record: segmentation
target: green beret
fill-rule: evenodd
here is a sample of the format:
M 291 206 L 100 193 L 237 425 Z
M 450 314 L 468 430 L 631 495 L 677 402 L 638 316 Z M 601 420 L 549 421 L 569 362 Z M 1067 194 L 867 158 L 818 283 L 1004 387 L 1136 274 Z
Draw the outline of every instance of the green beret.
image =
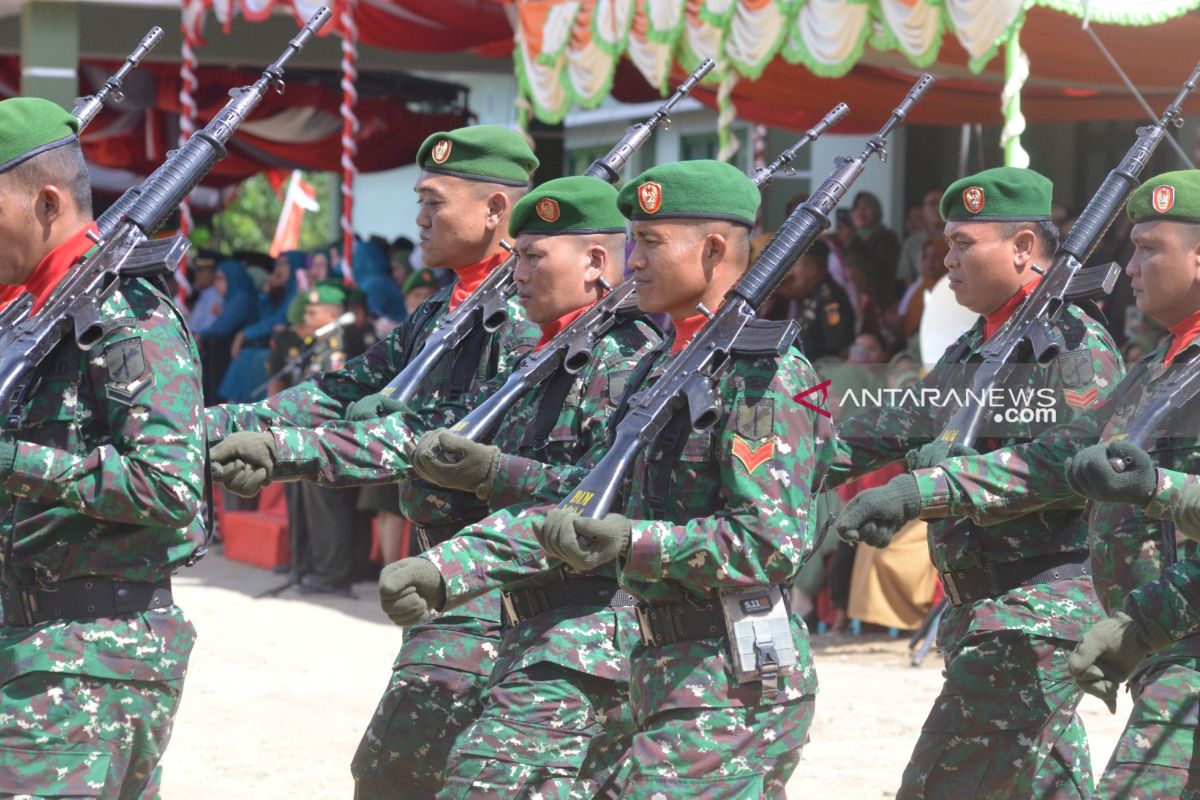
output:
M 958 180 L 951 184 L 942 197 L 940 205 L 940 214 L 944 221 L 1050 221 L 1053 185 L 1049 179 L 1030 169 L 1011 167 L 1000 167 L 986 170 Z
M 406 294 L 416 289 L 428 287 L 437 288 L 439 284 L 435 273 L 430 269 L 421 269 L 408 276 L 403 285 L 402 292 Z
M 1139 186 L 1131 195 L 1127 205 L 1127 213 L 1134 223 L 1158 220 L 1166 220 L 1189 223 L 1200 223 L 1200 170 L 1180 170 L 1157 175 Z
M 77 118 L 56 104 L 45 99 L 20 97 L 0 101 L 0 172 L 4 172 L 37 155 L 63 145 L 76 141 L 80 125 Z
M 306 304 L 345 306 L 347 298 L 347 290 L 345 286 L 328 282 L 321 282 L 307 291 L 305 295 Z
M 737 168 L 727 163 L 711 160 L 692 160 L 661 165 L 650 168 L 624 186 L 618 195 L 618 207 L 625 217 L 634 221 L 668 218 L 720 219 L 753 227 L 762 196 L 754 182 Z
M 625 232 L 626 222 L 617 207 L 617 190 L 601 178 L 582 176 L 574 176 L 551 180 L 533 190 L 516 203 L 509 221 L 509 234 L 514 237 L 521 233 L 540 234 L 580 234 Z
M 447 132 L 437 132 L 426 138 L 417 153 L 417 163 L 424 171 L 450 175 L 466 179 L 515 186 L 526 186 L 540 163 L 523 137 L 514 130 L 494 125 L 476 125 Z

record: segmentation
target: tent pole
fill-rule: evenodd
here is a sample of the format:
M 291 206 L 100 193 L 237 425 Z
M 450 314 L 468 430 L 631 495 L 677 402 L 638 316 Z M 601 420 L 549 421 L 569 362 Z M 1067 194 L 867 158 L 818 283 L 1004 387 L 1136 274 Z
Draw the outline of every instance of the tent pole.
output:
M 1005 81 L 1001 96 L 1005 121 L 1001 133 L 1001 142 L 1004 152 L 1005 166 L 1028 167 L 1030 162 L 1029 155 L 1021 146 L 1020 137 L 1027 125 L 1021 112 L 1020 99 L 1021 90 L 1029 74 L 1029 62 L 1025 53 L 1021 50 L 1019 40 L 1020 26 L 1014 28 L 1005 45 Z

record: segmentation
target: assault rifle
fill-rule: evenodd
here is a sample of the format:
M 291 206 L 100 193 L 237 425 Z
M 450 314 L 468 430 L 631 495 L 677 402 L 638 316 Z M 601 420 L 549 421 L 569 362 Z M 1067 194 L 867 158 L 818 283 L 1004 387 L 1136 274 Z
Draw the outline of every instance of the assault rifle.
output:
M 1197 64 L 1180 91 L 1157 122 L 1139 129 L 1137 139 L 1117 167 L 1110 172 L 1078 218 L 1055 255 L 1053 263 L 1047 272 L 1034 267 L 1044 277 L 1012 317 L 982 348 L 983 361 L 978 366 L 964 404 L 954 413 L 939 437 L 942 442 L 970 446 L 976 438 L 987 409 L 983 401 L 995 387 L 1002 385 L 1015 368 L 1014 363 L 1030 354 L 1038 364 L 1047 364 L 1056 357 L 1060 349 L 1051 332 L 1068 303 L 1110 293 L 1122 269 L 1114 263 L 1101 267 L 1083 268 L 1086 262 L 1139 183 L 1139 177 L 1170 126 L 1181 126 L 1182 104 L 1200 79 L 1200 64 Z
M 541 349 L 528 355 L 509 376 L 504 385 L 451 428 L 455 433 L 477 441 L 487 437 L 495 426 L 527 391 L 541 384 L 557 372 L 560 367 L 570 374 L 574 374 L 591 362 L 593 347 L 624 315 L 636 308 L 633 280 L 628 278 L 556 335 Z M 839 103 L 816 125 L 805 133 L 802 139 L 779 155 L 771 164 L 760 167 L 751 176 L 760 190 L 769 185 L 778 170 L 791 163 L 802 148 L 816 139 L 845 116 L 849 109 L 845 103 Z
M 799 334 L 794 321 L 783 324 L 757 319 L 760 306 L 784 278 L 788 270 L 829 224 L 828 218 L 874 154 L 886 157 L 886 137 L 907 115 L 933 82 L 932 75 L 923 75 L 858 156 L 837 158 L 834 170 L 803 204 L 793 211 L 745 274 L 734 284 L 715 313 L 700 309 L 711 318 L 654 384 L 635 393 L 628 402 L 628 411 L 616 425 L 614 439 L 607 453 L 559 507 L 570 509 L 584 516 L 598 518 L 607 514 L 639 452 L 652 445 L 677 412 L 687 413 L 694 430 L 704 430 L 716 424 L 721 412 L 715 388 L 737 352 L 783 354 Z
M 5 309 L 6 316 L 14 307 L 19 321 L 0 330 L 0 421 L 13 420 L 26 393 L 33 371 L 70 331 L 81 350 L 88 351 L 103 337 L 101 306 L 117 287 L 122 277 L 160 273 L 164 264 L 172 270 L 189 248 L 185 238 L 148 240 L 226 152 L 224 146 L 270 88 L 283 91 L 283 67 L 332 16 L 323 5 L 289 44 L 285 51 L 253 85 L 233 92 L 230 100 L 206 127 L 195 134 L 142 184 L 141 193 L 112 233 L 95 237 L 99 248 L 62 280 L 36 315 L 32 315 L 33 297 L 25 292 Z
M 517 289 L 512 275 L 518 257 L 513 254 L 491 272 L 474 292 L 455 309 L 441 318 L 408 363 L 382 391 L 402 402 L 409 402 L 424 379 L 445 355 L 456 347 L 480 325 L 487 332 L 493 332 L 507 321 L 507 302 Z M 660 124 L 669 123 L 669 113 L 715 65 L 711 59 L 705 59 L 648 120 L 629 127 L 624 136 L 607 154 L 593 162 L 582 174 L 615 183 L 619 180 L 621 171 L 633 154 L 645 143 Z
M 159 43 L 164 35 L 161 27 L 153 26 L 139 44 L 127 57 L 117 72 L 110 76 L 95 94 L 77 99 L 72 113 L 79 121 L 81 131 L 88 126 L 101 109 L 105 100 L 111 96 L 114 102 L 120 102 L 123 98 L 123 82 L 129 73 L 138 66 L 147 53 Z

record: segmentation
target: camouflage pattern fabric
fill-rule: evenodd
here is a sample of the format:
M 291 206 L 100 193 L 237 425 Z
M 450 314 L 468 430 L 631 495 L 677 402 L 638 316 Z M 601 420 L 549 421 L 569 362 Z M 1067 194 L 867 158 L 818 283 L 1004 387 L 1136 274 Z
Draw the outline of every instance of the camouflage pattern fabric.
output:
M 810 514 L 811 486 L 818 485 L 832 455 L 832 428 L 822 413 L 792 398 L 818 384 L 812 367 L 796 348 L 779 357 L 736 357 L 716 388 L 723 412 L 714 426 L 700 433 L 687 429 L 677 458 L 667 458 L 662 440 L 638 456 L 633 468 L 623 514 L 633 521 L 629 554 L 619 562 L 620 583 L 642 603 L 714 602 L 720 589 L 790 583 L 815 543 L 815 521 Z M 779 679 L 777 699 L 767 700 L 760 682 L 737 683 L 728 637 L 686 641 L 656 647 L 636 646 L 631 656 L 631 696 L 639 731 L 622 775 L 631 796 L 758 796 L 759 792 L 781 794 L 807 734 L 817 682 L 803 621 L 791 615 L 797 662 L 791 674 Z M 676 356 L 666 356 L 651 368 L 645 383 L 653 384 Z M 661 504 L 651 500 L 659 486 L 666 488 Z
M 958 639 L 953 652 L 946 653 L 945 683 L 925 724 L 896 796 L 905 800 L 950 798 L 955 797 L 988 799 L 1091 797 L 1093 782 L 1087 736 L 1075 710 L 1081 695 L 1072 681 L 1063 679 L 1071 643 L 1016 631 L 979 631 Z
M 68 339 L 38 369 L 42 384 L 27 402 L 13 436 L 18 445 L 14 470 L 3 477 L 7 516 L 0 533 L 4 580 L 14 587 L 51 587 L 60 580 L 91 576 L 143 582 L 166 579 L 188 559 L 204 537 L 200 374 L 195 346 L 169 299 L 146 281 L 125 281 L 101 306 L 107 324 L 100 342 L 86 354 Z M 178 607 L 111 618 L 44 622 L 30 627 L 0 626 L 0 793 L 111 797 L 153 796 L 159 758 L 166 745 L 196 632 Z
M 1134 704 L 1125 728 L 1098 787 L 1097 796 L 1104 798 L 1121 798 L 1125 800 L 1157 800 L 1170 797 L 1193 798 L 1200 796 L 1200 772 L 1194 768 L 1197 731 L 1200 727 L 1200 643 L 1193 637 L 1149 657 L 1130 681 Z
M 946 608 L 936 638 L 946 653 L 947 682 L 916 747 L 913 765 L 904 777 L 905 790 L 920 796 L 919 786 L 965 764 L 978 765 L 981 791 L 1021 794 L 1014 783 L 1069 787 L 1062 796 L 1089 796 L 1092 786 L 1090 759 L 1075 708 L 1081 695 L 1067 670 L 1065 658 L 1050 657 L 1056 646 L 1069 648 L 1103 616 L 1091 582 L 1087 577 L 1018 588 L 994 598 Z M 1067 497 L 1035 509 L 1019 510 L 997 503 L 975 515 L 937 513 L 929 528 L 931 558 L 939 571 L 1006 563 L 1037 556 L 1083 552 L 1087 547 L 1087 529 L 1078 498 Z M 1066 425 L 1085 416 L 1112 395 L 1125 372 L 1119 353 L 1105 329 L 1075 306 L 1069 306 L 1052 333 L 1061 346 L 1058 357 L 1047 365 L 1015 371 L 1004 387 L 1010 395 L 1031 397 L 1048 390 L 1053 397 L 1057 425 Z M 927 442 L 948 421 L 954 405 L 940 409 L 893 407 L 850 416 L 839 429 L 838 459 L 831 470 L 830 483 L 838 483 L 902 458 L 906 452 Z M 1040 665 L 1036 682 L 1004 683 L 1004 692 L 987 692 L 977 684 L 955 682 L 954 677 L 970 670 L 1004 671 L 1004 663 L 987 664 L 986 658 L 999 659 L 1013 634 L 1023 634 L 1021 650 L 1039 655 L 1031 662 Z M 981 323 L 960 337 L 925 379 L 924 387 L 968 388 L 970 364 L 984 343 Z M 989 435 L 973 443 L 984 453 L 1032 439 L 1051 425 L 1030 422 L 989 427 Z M 1024 707 L 1041 710 L 1041 720 L 1028 719 L 1019 732 L 1003 720 L 1007 709 Z M 1010 755 L 1007 768 L 987 773 L 988 754 L 999 741 Z M 961 726 L 971 727 L 972 737 L 946 731 L 952 713 L 962 714 Z M 993 647 L 965 646 L 990 632 L 999 638 Z M 973 728 L 979 720 L 995 720 L 989 734 Z M 1060 777 L 1062 764 L 1076 770 L 1069 781 Z M 1030 703 L 1021 694 L 1033 690 L 1043 695 Z M 1030 767 L 1046 771 L 1028 779 Z M 949 705 L 945 699 L 971 690 Z M 959 657 L 969 657 L 964 666 L 954 663 Z M 967 772 L 959 773 L 963 781 L 973 780 Z M 1004 779 L 1015 782 L 1005 790 Z
M 1156 441 L 1150 452 L 1160 465 L 1155 495 L 1144 508 L 1121 504 L 1092 503 L 1089 507 L 1090 548 L 1096 589 L 1105 611 L 1125 610 L 1133 617 L 1151 619 L 1179 641 L 1147 660 L 1143 666 L 1169 660 L 1177 653 L 1196 653 L 1200 645 L 1200 605 L 1196 593 L 1200 583 L 1200 543 L 1178 536 L 1169 522 L 1173 500 L 1182 486 L 1200 480 L 1200 446 L 1196 433 L 1196 408 L 1182 408 L 1166 425 L 1172 433 Z M 1054 427 L 1036 440 L 981 457 L 954 458 L 938 468 L 915 472 L 921 489 L 923 514 L 986 517 L 997 507 L 1007 514 L 1031 513 L 1049 506 L 1084 505 L 1065 482 L 1065 460 L 1090 444 L 1120 438 L 1135 419 L 1155 404 L 1154 393 L 1176 369 L 1194 369 L 1200 353 L 1200 342 L 1190 342 L 1169 364 L 1163 361 L 1174 337 L 1169 337 L 1158 348 L 1137 363 L 1106 404 L 1064 426 Z M 1195 691 L 1179 692 L 1179 670 L 1169 670 L 1163 674 L 1164 686 L 1135 677 L 1133 684 L 1141 697 L 1118 749 L 1127 761 L 1109 764 L 1121 774 L 1102 777 L 1101 786 L 1121 785 L 1127 788 L 1137 782 L 1138 752 L 1155 751 L 1152 776 L 1164 771 L 1195 774 L 1190 748 L 1186 755 L 1171 745 L 1176 731 L 1155 721 L 1194 713 L 1197 701 Z M 1154 777 L 1137 790 L 1164 797 Z M 1170 741 L 1157 742 L 1147 732 L 1160 734 Z M 1176 757 L 1172 765 L 1161 762 Z
M 534 781 L 545 796 L 568 796 L 605 783 L 610 770 L 624 752 L 631 729 L 626 713 L 619 713 L 627 690 L 627 653 L 635 638 L 636 624 L 630 611 L 585 605 L 543 614 L 505 631 L 482 718 L 464 734 L 449 766 L 447 792 L 452 796 L 473 781 L 510 787 L 511 796 L 520 796 L 519 788 Z M 531 437 L 546 384 L 524 396 L 503 421 L 492 440 L 503 451 L 488 501 L 494 508 L 522 501 L 526 504 L 556 502 L 583 474 L 606 448 L 606 426 L 635 364 L 659 341 L 654 331 L 638 318 L 624 319 L 595 344 L 592 361 L 576 375 L 543 445 Z M 517 515 L 515 507 L 470 525 L 462 533 L 424 553 L 449 579 L 465 571 L 475 574 L 506 562 L 520 543 L 509 542 L 510 527 L 502 523 Z M 548 682 L 535 691 L 538 698 L 559 693 L 565 698 L 557 719 L 556 737 L 573 756 L 549 765 L 538 747 L 519 748 L 507 741 L 496 742 L 493 733 L 504 728 L 545 727 L 542 702 L 526 696 L 534 676 Z M 497 603 L 499 582 L 492 582 L 467 596 L 447 596 L 451 616 L 482 602 Z M 528 527 L 522 527 L 528 549 L 541 554 Z M 532 583 L 562 579 L 556 572 L 542 575 Z M 483 387 L 479 396 L 486 396 L 494 387 Z

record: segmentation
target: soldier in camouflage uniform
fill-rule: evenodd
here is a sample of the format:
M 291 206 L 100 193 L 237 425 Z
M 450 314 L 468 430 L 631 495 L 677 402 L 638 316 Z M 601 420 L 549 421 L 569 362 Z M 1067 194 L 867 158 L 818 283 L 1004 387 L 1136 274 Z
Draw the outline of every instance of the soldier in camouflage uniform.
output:
M 172 601 L 170 575 L 195 554 L 204 541 L 202 406 L 198 357 L 182 317 L 156 282 L 127 277 L 101 305 L 102 339 L 85 353 L 68 335 L 36 370 L 33 392 L 19 399 L 19 419 L 0 436 L 0 482 L 3 498 L 0 652 L 0 796 L 138 798 L 158 796 L 161 757 L 169 740 L 195 635 L 194 627 Z M 76 135 L 78 120 L 45 100 L 20 98 L 0 102 L 0 282 L 31 292 L 39 310 L 54 288 L 93 247 L 90 184 Z
M 401 413 L 382 420 L 363 436 L 348 436 L 336 426 L 325 426 L 299 448 L 311 464 L 330 463 L 329 478 L 351 472 L 359 479 L 395 479 L 413 468 L 432 484 L 462 493 L 503 512 L 428 550 L 424 557 L 406 559 L 387 566 L 379 584 L 384 608 L 396 623 L 410 625 L 425 619 L 431 606 L 444 614 L 409 630 L 419 635 L 483 596 L 494 597 L 496 582 L 477 592 L 448 594 L 443 579 L 480 571 L 506 563 L 504 523 L 519 511 L 508 506 L 555 502 L 605 447 L 607 421 L 618 401 L 626 376 L 659 339 L 636 311 L 622 312 L 617 323 L 596 342 L 589 364 L 574 374 L 562 370 L 525 395 L 500 424 L 490 444 L 473 443 L 446 430 L 429 431 L 419 441 Z M 482 717 L 457 740 L 442 797 L 503 796 L 539 791 L 549 797 L 593 796 L 607 783 L 632 734 L 632 719 L 622 708 L 629 671 L 611 644 L 619 629 L 628 633 L 633 608 L 610 574 L 581 577 L 557 571 L 543 575 L 536 589 L 510 593 L 507 624 Z M 593 177 L 569 177 L 546 183 L 518 202 L 509 225 L 520 256 L 514 275 L 528 318 L 540 325 L 542 346 L 603 295 L 603 286 L 619 283 L 624 271 L 625 221 L 617 209 L 615 188 Z M 498 386 L 483 386 L 477 400 L 490 395 Z
M 734 353 L 732 365 L 716 386 L 723 410 L 713 428 L 694 433 L 686 414 L 676 417 L 659 440 L 636 460 L 621 512 L 591 521 L 557 509 L 534 521 L 537 537 L 549 555 L 583 571 L 613 563 L 623 587 L 638 600 L 642 636 L 630 653 L 630 701 L 639 730 L 617 780 L 627 797 L 783 797 L 785 783 L 796 765 L 813 715 L 816 681 L 802 617 L 784 612 L 778 650 L 796 654 L 792 671 L 762 680 L 738 681 L 719 597 L 720 591 L 749 588 L 777 597 L 775 608 L 783 609 L 778 586 L 790 583 L 814 542 L 814 520 L 809 516 L 810 486 L 819 483 L 822 457 L 832 436 L 817 411 L 791 398 L 817 382 L 812 368 L 796 347 L 783 354 Z M 653 385 L 708 319 L 698 308 L 715 308 L 749 264 L 749 235 L 760 197 L 751 181 L 728 164 L 696 160 L 652 168 L 625 186 L 620 195 L 621 210 L 631 221 L 635 245 L 630 258 L 642 310 L 668 313 L 674 322 L 673 340 L 644 363 L 626 391 Z
M 1102 616 L 1087 567 L 1087 533 L 1083 519 L 1075 505 L 1019 514 L 996 508 L 977 519 L 942 520 L 929 526 L 931 556 L 947 592 L 948 604 L 936 637 L 945 654 L 945 684 L 926 721 L 898 793 L 899 798 L 1089 797 L 1094 789 L 1086 735 L 1075 709 L 1082 695 L 1071 680 L 1066 663 L 1070 648 Z M 944 193 L 940 211 L 946 221 L 948 279 L 959 303 L 984 316 L 945 353 L 923 384 L 944 394 L 932 409 L 900 405 L 853 415 L 840 428 L 839 458 L 830 475 L 837 482 L 905 457 L 907 450 L 937 434 L 957 404 L 947 392 L 971 387 L 969 363 L 1038 283 L 1034 265 L 1048 266 L 1058 239 L 1050 222 L 1051 184 L 1030 169 L 998 168 L 960 179 Z M 1034 437 L 1048 422 L 1010 423 L 1003 415 L 1019 401 L 1027 408 L 1048 404 L 1061 424 L 1079 416 L 1109 395 L 1124 372 L 1119 354 L 1105 330 L 1081 308 L 1069 305 L 1052 332 L 1062 348 L 1053 362 L 1019 367 L 1005 382 L 1002 404 L 988 407 L 976 448 L 985 452 Z M 885 547 L 896 531 L 872 526 L 862 515 L 888 502 L 897 510 L 912 500 L 894 490 L 913 487 L 914 478 L 906 473 L 882 488 L 862 493 L 839 515 L 837 529 L 844 539 Z M 941 462 L 947 448 L 940 440 L 908 454 L 909 468 Z
M 1200 349 L 1200 171 L 1186 171 L 1159 175 L 1138 187 L 1128 204 L 1135 250 L 1127 269 L 1139 309 L 1170 328 L 1171 334 L 1156 350 L 1137 362 L 1104 403 L 1066 425 L 1054 427 L 1032 442 L 976 457 L 950 459 L 936 468 L 914 472 L 918 495 L 902 516 L 990 518 L 993 514 L 1026 515 L 1049 509 L 1079 508 L 1088 500 L 1091 557 L 1098 595 L 1110 617 L 1089 629 L 1070 660 L 1071 671 L 1084 689 L 1105 699 L 1113 709 L 1119 684 L 1128 679 L 1135 700 L 1131 716 L 1096 791 L 1099 797 L 1135 800 L 1193 796 L 1200 787 L 1200 774 L 1195 765 L 1195 741 L 1200 694 L 1200 606 L 1197 597 L 1200 575 L 1197 541 L 1176 541 L 1172 511 L 1188 531 L 1196 530 L 1187 505 L 1178 503 L 1182 488 L 1200 484 L 1200 446 L 1197 442 L 1197 404 L 1178 409 L 1167 421 L 1169 432 L 1155 441 L 1152 455 L 1122 438 L 1139 416 L 1162 402 L 1154 395 L 1177 371 L 1194 368 Z M 890 527 L 893 515 L 875 514 L 874 522 Z M 1118 474 L 1109 459 L 1124 461 L 1128 466 Z
M 410 414 L 392 399 L 378 393 L 407 363 L 438 320 L 461 303 L 508 255 L 501 247 L 512 207 L 525 193 L 537 160 L 517 132 L 494 126 L 475 126 L 429 136 L 417 154 L 422 173 L 416 185 L 421 245 L 427 264 L 455 269 L 457 282 L 428 300 L 393 333 L 340 370 L 324 374 L 258 404 L 209 409 L 210 437 L 230 436 L 213 449 L 214 475 L 238 492 L 254 493 L 269 480 L 307 476 L 332 486 L 387 479 L 364 477 L 353 464 L 326 462 L 315 468 L 307 460 L 302 447 L 344 433 L 348 441 L 367 442 L 390 413 L 404 414 L 405 430 L 420 432 L 454 420 L 463 399 L 496 374 L 504 374 L 537 339 L 537 328 L 527 321 L 515 297 L 508 304 L 508 321 L 494 332 L 471 335 L 426 377 L 411 404 L 422 411 Z M 499 602 L 493 595 L 409 633 L 394 666 L 392 678 L 352 764 L 359 798 L 378 798 L 401 792 L 407 797 L 432 797 L 440 787 L 447 756 L 458 733 L 477 717 L 499 643 Z M 428 539 L 431 515 L 460 510 L 441 497 L 435 506 L 406 505 L 404 510 Z M 462 504 L 462 511 L 483 515 L 479 499 L 459 493 L 473 502 Z M 405 496 L 422 495 L 422 491 L 401 485 Z M 313 430 L 326 423 L 331 427 L 317 435 Z

